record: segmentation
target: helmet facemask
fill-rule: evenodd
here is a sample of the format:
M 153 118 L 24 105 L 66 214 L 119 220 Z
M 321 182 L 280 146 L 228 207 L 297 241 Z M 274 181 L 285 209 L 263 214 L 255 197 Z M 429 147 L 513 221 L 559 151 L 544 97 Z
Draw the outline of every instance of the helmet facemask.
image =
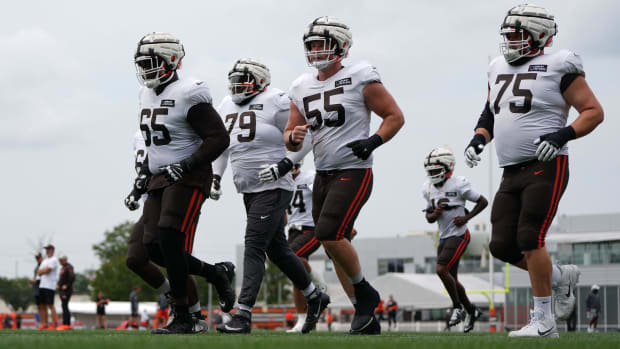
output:
M 337 42 L 330 37 L 318 36 L 310 36 L 304 40 L 305 53 L 308 65 L 321 70 L 326 68 L 332 64 L 342 60 L 343 57 L 339 55 Z M 320 42 L 321 49 L 317 50 L 312 49 L 312 42 Z
M 501 29 L 500 33 L 504 40 L 500 45 L 500 50 L 507 62 L 510 63 L 514 62 L 524 57 L 531 57 L 539 54 L 540 52 L 538 48 L 534 48 L 533 40 L 531 35 L 522 28 L 506 27 Z M 520 39 L 512 40 L 508 37 L 514 34 Z
M 427 175 L 429 178 L 432 184 L 437 185 L 442 183 L 448 178 L 446 169 L 443 165 L 435 164 L 431 164 L 433 165 L 429 165 L 425 166 L 425 170 L 427 171 Z
M 167 65 L 164 59 L 158 56 L 139 56 L 135 58 L 136 75 L 139 81 L 148 88 L 155 88 L 169 81 L 174 76 L 173 71 L 168 69 Z
M 257 88 L 254 77 L 248 73 L 237 72 L 233 72 L 229 74 L 229 91 L 232 99 L 234 103 L 239 104 L 248 99 L 262 92 Z

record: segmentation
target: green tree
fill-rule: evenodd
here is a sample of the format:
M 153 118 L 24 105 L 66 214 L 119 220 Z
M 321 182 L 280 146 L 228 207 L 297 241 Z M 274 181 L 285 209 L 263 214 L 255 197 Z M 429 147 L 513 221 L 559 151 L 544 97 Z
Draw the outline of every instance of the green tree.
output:
M 32 302 L 33 300 L 32 287 L 29 283 L 27 278 L 23 278 L 9 279 L 0 277 L 0 296 L 15 312 L 20 310 L 25 311 Z
M 107 262 L 118 256 L 126 256 L 128 248 L 128 240 L 135 222 L 126 221 L 114 227 L 112 231 L 108 231 L 104 232 L 104 240 L 101 242 L 93 245 L 92 248 L 102 263 Z
M 88 294 L 89 290 L 89 280 L 87 276 L 86 276 L 89 272 L 93 272 L 91 271 L 87 271 L 84 273 L 75 273 L 75 280 L 73 284 L 73 292 L 76 294 Z

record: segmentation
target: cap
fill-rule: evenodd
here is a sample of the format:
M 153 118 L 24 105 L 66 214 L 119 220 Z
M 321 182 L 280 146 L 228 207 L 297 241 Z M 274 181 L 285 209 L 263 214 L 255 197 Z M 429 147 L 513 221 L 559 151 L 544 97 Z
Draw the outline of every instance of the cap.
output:
M 58 259 L 61 260 L 67 260 L 67 258 L 66 254 L 61 254 Z
M 51 244 L 47 244 L 49 245 L 44 246 L 44 249 L 55 249 L 55 247 Z
M 601 289 L 600 288 L 599 285 L 595 284 L 593 285 L 592 285 L 591 289 L 592 291 L 597 290 Z

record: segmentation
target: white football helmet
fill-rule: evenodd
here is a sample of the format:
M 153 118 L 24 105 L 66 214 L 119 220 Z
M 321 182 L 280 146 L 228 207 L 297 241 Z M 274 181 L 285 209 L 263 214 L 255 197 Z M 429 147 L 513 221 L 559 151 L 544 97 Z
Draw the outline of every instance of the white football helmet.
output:
M 541 49 L 552 45 L 553 36 L 557 34 L 557 25 L 554 20 L 554 16 L 545 8 L 532 4 L 524 4 L 513 7 L 509 10 L 501 26 L 500 33 L 505 40 L 500 44 L 500 50 L 508 63 L 514 62 L 523 57 L 530 57 L 539 54 Z M 521 40 L 508 40 L 507 34 L 511 33 L 521 33 Z M 529 37 L 525 38 L 525 32 L 529 33 Z
M 264 91 L 271 82 L 271 76 L 268 68 L 257 60 L 252 58 L 246 58 L 238 60 L 228 74 L 230 95 L 234 103 L 240 104 L 252 97 Z
M 439 184 L 451 177 L 455 164 L 455 157 L 453 153 L 450 149 L 440 147 L 432 150 L 425 158 L 424 163 L 424 167 L 432 184 Z
M 323 16 L 316 19 L 308 25 L 303 36 L 305 52 L 308 65 L 319 69 L 323 69 L 334 63 L 346 58 L 349 50 L 353 43 L 352 36 L 349 27 L 336 18 L 327 16 Z M 311 50 L 311 42 L 322 41 L 322 50 Z
M 154 32 L 144 36 L 138 43 L 134 58 L 134 62 L 136 67 L 138 80 L 145 86 L 149 88 L 155 88 L 160 85 L 169 81 L 173 78 L 174 72 L 181 67 L 181 62 L 185 54 L 183 46 L 178 39 L 168 33 Z

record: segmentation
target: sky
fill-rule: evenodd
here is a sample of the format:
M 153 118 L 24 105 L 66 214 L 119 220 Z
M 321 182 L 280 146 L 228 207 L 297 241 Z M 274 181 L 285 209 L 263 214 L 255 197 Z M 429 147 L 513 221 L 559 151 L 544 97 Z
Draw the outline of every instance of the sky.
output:
M 519 2 L 509 1 L 259 1 L 110 1 L 100 2 L 62 0 L 54 1 L 13 1 L 3 7 L 5 15 L 0 24 L 0 61 L 4 69 L 0 82 L 0 225 L 0 277 L 30 276 L 34 267 L 33 253 L 38 242 L 53 242 L 59 253 L 65 253 L 78 272 L 99 267 L 91 246 L 103 240 L 104 232 L 127 220 L 137 220 L 140 212 L 129 212 L 122 203 L 133 181 L 132 138 L 138 126 L 137 96 L 139 84 L 135 76 L 133 53 L 138 40 L 149 31 L 171 32 L 183 42 L 187 54 L 180 75 L 203 79 L 210 87 L 217 104 L 227 93 L 227 72 L 238 58 L 255 57 L 267 65 L 272 72 L 272 86 L 287 91 L 294 78 L 311 69 L 305 63 L 302 42 L 304 27 L 318 16 L 331 14 L 350 26 L 354 42 L 344 65 L 366 60 L 378 68 L 383 82 L 403 111 L 407 122 L 395 138 L 375 151 L 373 194 L 356 221 L 359 238 L 404 235 L 409 232 L 436 229 L 425 221 L 420 211 L 425 205 L 420 193 L 425 176 L 422 159 L 433 148 L 446 145 L 454 150 L 457 160 L 455 175 L 465 175 L 480 193 L 490 198 L 498 185 L 501 174 L 494 152 L 486 149 L 482 164 L 472 170 L 464 165 L 463 154 L 486 98 L 486 72 L 489 58 L 499 55 L 499 27 L 507 10 Z M 582 55 L 587 81 L 605 110 L 606 119 L 590 136 L 570 142 L 570 181 L 557 213 L 570 215 L 617 212 L 620 136 L 620 123 L 616 117 L 620 109 L 620 31 L 617 23 L 620 1 L 537 1 L 555 14 L 559 31 L 549 52 L 565 47 Z M 209 200 L 203 206 L 194 247 L 195 256 L 211 262 L 235 259 L 234 246 L 243 242 L 245 216 L 241 195 L 235 192 L 229 168 L 223 179 L 223 196 L 217 203 Z M 490 208 L 472 222 L 488 222 Z M 373 116 L 371 133 L 378 129 L 380 118 Z M 311 161 L 307 161 L 303 169 L 312 170 Z M 578 115 L 572 109 L 569 123 Z

